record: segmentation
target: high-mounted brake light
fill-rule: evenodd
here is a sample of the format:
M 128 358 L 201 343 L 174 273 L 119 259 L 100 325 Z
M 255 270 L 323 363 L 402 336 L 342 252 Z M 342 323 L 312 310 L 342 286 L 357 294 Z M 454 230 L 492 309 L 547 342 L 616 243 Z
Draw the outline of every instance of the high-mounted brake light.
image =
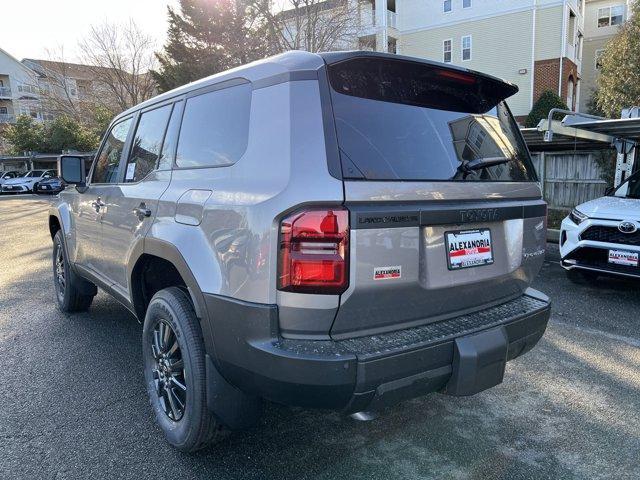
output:
M 469 84 L 475 84 L 477 81 L 477 77 L 462 72 L 458 72 L 450 70 L 438 70 L 436 74 L 440 77 L 445 78 L 456 81 L 460 83 Z
M 339 294 L 345 291 L 348 285 L 349 241 L 349 211 L 341 207 L 334 208 L 311 208 L 295 212 L 282 220 L 280 226 L 278 277 L 278 289 L 291 292 L 323 294 Z

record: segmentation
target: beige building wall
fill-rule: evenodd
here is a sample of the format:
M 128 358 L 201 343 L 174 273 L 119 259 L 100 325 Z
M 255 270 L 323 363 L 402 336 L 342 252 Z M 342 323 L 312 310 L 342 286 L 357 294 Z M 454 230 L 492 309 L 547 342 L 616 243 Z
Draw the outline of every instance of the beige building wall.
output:
M 403 33 L 400 38 L 400 52 L 405 55 L 421 57 L 438 61 L 443 61 L 443 42 L 448 39 L 452 40 L 452 64 L 494 75 L 516 84 L 521 90 L 507 101 L 515 116 L 523 116 L 529 113 L 531 106 L 532 84 L 532 52 L 533 14 L 531 10 L 497 16 L 409 33 Z M 470 35 L 472 40 L 471 60 L 462 61 L 462 37 Z M 523 75 L 519 70 L 527 70 Z M 560 54 L 559 47 L 556 56 Z
M 536 17 L 535 61 L 546 60 L 554 58 L 560 58 L 562 51 L 563 13 L 563 6 L 556 6 L 537 10 Z
M 598 71 L 596 67 L 597 54 L 599 50 L 603 50 L 610 39 L 618 33 L 620 26 L 598 27 L 598 10 L 605 7 L 609 7 L 617 5 L 625 5 L 625 13 L 624 20 L 627 19 L 628 12 L 626 6 L 626 0 L 587 0 L 585 12 L 585 35 L 583 52 L 582 75 L 582 95 L 580 99 L 580 111 L 587 111 L 587 106 L 597 86 Z

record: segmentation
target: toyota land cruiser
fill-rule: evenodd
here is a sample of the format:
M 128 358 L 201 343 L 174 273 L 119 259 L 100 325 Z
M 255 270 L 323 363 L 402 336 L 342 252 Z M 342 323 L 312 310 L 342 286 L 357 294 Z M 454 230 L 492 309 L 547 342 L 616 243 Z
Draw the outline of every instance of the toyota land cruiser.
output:
M 505 100 L 518 88 L 493 77 L 449 65 L 394 55 L 365 52 L 311 53 L 289 52 L 206 78 L 155 97 L 115 117 L 86 177 L 82 157 L 60 156 L 59 169 L 68 186 L 50 212 L 49 225 L 53 243 L 53 276 L 58 304 L 64 312 L 88 310 L 98 286 L 115 297 L 143 322 L 142 346 L 146 384 L 155 415 L 170 444 L 188 452 L 220 437 L 222 430 L 248 427 L 256 422 L 264 399 L 288 405 L 335 409 L 348 413 L 366 412 L 431 392 L 469 396 L 502 382 L 506 363 L 532 348 L 545 332 L 550 310 L 549 298 L 529 286 L 543 263 L 546 233 L 546 209 L 528 151 Z

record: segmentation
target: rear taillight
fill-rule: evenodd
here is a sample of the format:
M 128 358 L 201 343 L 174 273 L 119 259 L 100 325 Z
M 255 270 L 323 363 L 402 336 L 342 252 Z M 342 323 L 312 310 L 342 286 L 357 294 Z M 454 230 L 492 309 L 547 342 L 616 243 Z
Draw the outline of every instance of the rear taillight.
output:
M 278 277 L 278 289 L 283 291 L 321 294 L 339 294 L 345 291 L 348 286 L 349 240 L 349 211 L 341 207 L 334 208 L 310 208 L 295 212 L 282 220 L 280 226 Z

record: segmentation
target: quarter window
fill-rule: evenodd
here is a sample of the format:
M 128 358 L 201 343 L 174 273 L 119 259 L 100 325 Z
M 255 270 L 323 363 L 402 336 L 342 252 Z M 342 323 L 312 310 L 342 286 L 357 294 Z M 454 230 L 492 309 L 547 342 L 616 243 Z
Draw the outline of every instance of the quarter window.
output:
M 148 111 L 142 114 L 139 121 L 133 141 L 125 176 L 125 182 L 136 182 L 141 180 L 154 170 L 159 159 L 163 139 L 171 111 L 172 105 L 165 105 L 165 106 Z
M 472 37 L 470 36 L 466 36 L 462 37 L 462 60 L 465 61 L 471 60 L 472 52 Z
M 118 179 L 118 169 L 126 140 L 133 118 L 129 118 L 114 125 L 108 134 L 107 138 L 96 160 L 95 166 L 92 178 L 92 183 L 104 184 L 107 183 L 117 183 Z
M 605 27 L 621 25 L 624 19 L 624 5 L 618 5 L 614 6 L 606 7 L 598 9 L 598 27 Z
M 249 83 L 239 85 L 210 92 L 187 99 L 181 127 L 176 156 L 176 165 L 183 168 L 204 167 L 216 167 L 232 165 L 244 154 L 248 141 L 249 122 L 251 98 L 251 87 Z
M 450 40 L 445 40 L 443 43 L 443 61 L 446 63 L 450 63 L 452 60 L 452 40 L 448 39 Z
M 444 0 L 443 5 L 443 10 L 446 14 L 447 13 L 452 11 L 452 0 Z

